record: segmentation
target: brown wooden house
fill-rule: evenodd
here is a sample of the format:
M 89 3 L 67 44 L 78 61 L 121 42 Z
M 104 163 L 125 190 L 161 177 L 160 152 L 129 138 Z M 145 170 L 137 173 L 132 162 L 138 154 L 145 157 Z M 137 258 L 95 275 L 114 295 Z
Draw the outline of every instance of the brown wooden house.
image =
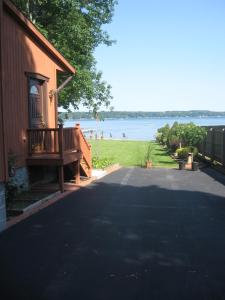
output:
M 85 176 L 91 176 L 91 150 L 79 127 L 65 128 L 58 126 L 57 97 L 61 87 L 57 89 L 57 74 L 64 72 L 69 77 L 75 74 L 75 69 L 69 63 L 38 30 L 9 0 L 0 0 L 0 115 L 0 230 L 3 225 L 5 216 L 4 207 L 4 183 L 8 181 L 11 176 L 21 189 L 26 189 L 31 181 L 39 180 L 37 174 L 42 178 L 51 170 L 58 170 L 58 177 L 61 191 L 64 191 L 64 166 L 69 165 L 78 181 L 80 166 Z

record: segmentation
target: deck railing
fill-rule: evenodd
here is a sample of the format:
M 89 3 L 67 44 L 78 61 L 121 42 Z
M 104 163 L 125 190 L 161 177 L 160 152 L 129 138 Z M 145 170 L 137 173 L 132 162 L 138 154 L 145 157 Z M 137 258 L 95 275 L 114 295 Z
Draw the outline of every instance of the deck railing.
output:
M 79 150 L 79 142 L 76 128 L 64 128 L 61 124 L 58 128 L 54 128 L 28 129 L 28 152 L 30 156 L 37 154 L 60 154 L 66 151 Z
M 59 154 L 59 148 L 60 150 L 59 143 L 59 128 L 45 128 L 41 129 L 37 128 L 39 129 L 28 129 L 28 152 L 30 156 L 34 154 Z
M 78 137 L 76 132 L 76 128 L 71 128 L 71 127 L 69 128 L 63 128 L 63 143 L 64 151 L 74 150 L 74 149 L 78 150 L 79 148 L 79 142 Z

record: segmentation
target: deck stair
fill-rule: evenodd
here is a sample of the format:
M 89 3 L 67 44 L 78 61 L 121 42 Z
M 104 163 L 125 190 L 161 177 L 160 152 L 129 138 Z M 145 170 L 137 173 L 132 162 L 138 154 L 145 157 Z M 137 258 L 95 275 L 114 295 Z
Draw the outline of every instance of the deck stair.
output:
M 81 171 L 84 176 L 91 177 L 91 170 L 88 164 L 84 158 L 83 157 L 80 161 L 80 163 Z

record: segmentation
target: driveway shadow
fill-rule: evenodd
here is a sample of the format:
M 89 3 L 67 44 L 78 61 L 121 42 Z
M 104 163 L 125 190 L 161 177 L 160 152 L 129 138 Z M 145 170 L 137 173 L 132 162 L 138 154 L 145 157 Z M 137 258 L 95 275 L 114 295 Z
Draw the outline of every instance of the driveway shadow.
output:
M 115 300 L 181 299 L 204 300 L 224 299 L 225 291 L 225 241 L 224 237 L 225 227 L 225 198 L 213 193 L 176 189 L 175 185 L 170 188 L 164 188 L 162 184 L 152 184 L 155 174 L 164 174 L 165 171 L 142 171 L 145 176 L 145 181 L 139 177 L 131 184 L 124 184 L 125 171 L 121 170 L 81 190 L 66 197 L 6 231 L 0 235 L 0 298 L 5 300 L 10 299 L 38 299 Z M 174 175 L 176 171 L 167 172 L 165 180 Z
M 221 183 L 221 184 L 225 185 L 225 174 L 221 173 L 209 166 L 205 166 L 201 168 L 201 171 L 208 175 L 209 176 L 214 180 Z

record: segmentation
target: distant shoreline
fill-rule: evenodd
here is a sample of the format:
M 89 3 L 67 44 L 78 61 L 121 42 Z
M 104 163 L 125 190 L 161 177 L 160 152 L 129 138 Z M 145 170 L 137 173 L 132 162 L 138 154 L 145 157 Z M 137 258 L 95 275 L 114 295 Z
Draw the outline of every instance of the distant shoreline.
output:
M 127 120 L 136 119 L 134 120 L 143 119 L 155 119 L 188 118 L 202 118 L 200 119 L 209 118 L 225 118 L 225 112 L 204 111 L 198 110 L 200 111 L 176 111 L 154 112 L 145 112 L 139 111 L 135 112 L 123 111 L 114 111 L 110 112 L 104 111 L 99 112 L 98 116 L 98 120 Z M 82 112 L 76 111 L 78 112 L 63 112 L 59 113 L 59 117 L 66 121 L 73 120 L 97 120 L 93 116 L 93 114 L 89 112 Z
M 184 118 L 191 119 L 195 118 L 197 119 L 216 118 L 220 119 L 225 118 L 225 114 L 224 116 L 220 115 L 222 116 L 174 116 L 166 117 L 168 116 L 158 117 L 129 117 L 125 118 L 119 117 L 109 118 L 105 118 L 98 121 L 113 120 L 142 120 L 147 119 L 145 120 L 154 119 L 179 119 Z M 96 119 L 92 118 L 72 118 L 66 119 L 66 118 L 62 120 L 69 122 L 76 121 L 96 121 Z

